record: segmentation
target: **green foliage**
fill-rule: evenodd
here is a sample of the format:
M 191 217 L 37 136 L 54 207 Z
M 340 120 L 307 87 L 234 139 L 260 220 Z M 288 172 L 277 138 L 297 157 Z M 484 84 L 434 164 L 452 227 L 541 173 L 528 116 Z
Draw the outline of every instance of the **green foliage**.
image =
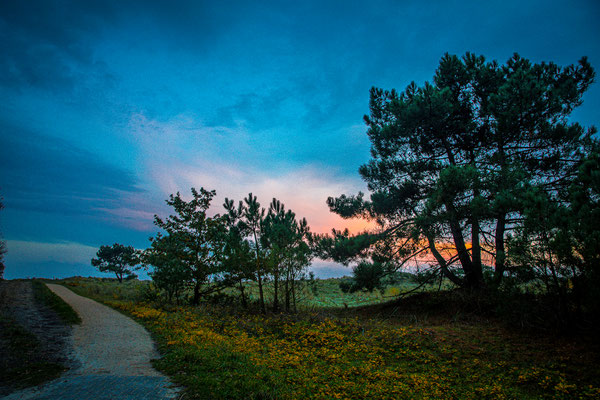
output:
M 583 351 L 585 346 L 575 341 L 569 344 L 561 340 L 510 333 L 491 321 L 460 323 L 428 324 L 421 326 L 404 325 L 395 320 L 373 318 L 376 308 L 364 308 L 364 313 L 370 317 L 357 318 L 348 311 L 337 317 L 327 313 L 308 313 L 300 315 L 256 315 L 240 314 L 231 308 L 211 306 L 199 308 L 182 307 L 163 309 L 140 305 L 119 303 L 112 305 L 131 314 L 155 334 L 164 356 L 154 365 L 185 387 L 185 396 L 192 398 L 261 399 L 268 398 L 294 399 L 367 398 L 373 399 L 456 398 L 466 399 L 493 398 L 535 399 L 546 398 L 596 398 L 600 393 L 597 368 L 592 354 Z
M 598 253 L 593 240 L 576 239 L 575 229 L 565 232 L 561 227 L 570 225 L 567 220 L 583 221 L 581 217 L 598 204 L 593 185 L 599 167 L 591 160 L 581 163 L 597 147 L 593 128 L 586 130 L 578 124 L 569 122 L 569 115 L 581 102 L 582 96 L 594 79 L 594 70 L 584 56 L 578 64 L 562 68 L 552 63 L 534 64 L 516 54 L 503 65 L 468 53 L 462 58 L 446 54 L 441 60 L 431 83 L 418 86 L 412 82 L 402 93 L 373 88 L 370 94 L 370 115 L 365 117 L 371 144 L 372 159 L 358 170 L 372 192 L 368 200 L 361 194 L 327 199 L 330 210 L 345 218 L 360 217 L 369 219 L 378 224 L 372 232 L 351 236 L 346 232 L 333 232 L 333 236 L 320 238 L 320 251 L 328 257 L 341 262 L 369 259 L 385 263 L 387 274 L 397 270 L 416 257 L 431 264 L 433 270 L 460 286 L 471 288 L 498 287 L 505 276 L 535 268 L 552 275 L 547 256 L 544 264 L 538 258 L 525 262 L 525 254 L 508 254 L 520 248 L 512 240 L 518 235 L 543 249 L 553 248 L 554 265 L 568 266 L 577 242 L 582 245 L 575 256 L 589 264 Z M 591 238 L 596 237 L 599 225 L 592 222 L 583 231 Z M 494 273 L 486 279 L 484 275 L 485 262 L 493 264 Z M 555 276 L 566 283 L 570 277 L 564 267 Z M 576 183 L 572 186 L 574 175 L 580 165 L 586 165 Z M 572 218 L 575 211 L 580 209 L 579 217 Z
M 371 263 L 364 261 L 357 264 L 353 269 L 353 280 L 350 285 L 345 281 L 339 286 L 343 291 L 352 293 L 361 290 L 372 292 L 376 289 L 384 289 L 384 284 L 382 280 L 384 276 L 384 269 L 382 263 L 376 262 Z
M 144 258 L 146 263 L 154 266 L 154 270 L 150 275 L 157 278 L 156 286 L 167 291 L 169 298 L 174 296 L 178 298 L 184 286 L 191 285 L 193 289 L 192 303 L 197 304 L 202 296 L 222 289 L 227 284 L 223 279 L 224 268 L 222 262 L 223 251 L 225 244 L 225 219 L 217 214 L 213 218 L 206 215 L 216 191 L 190 189 L 194 198 L 186 202 L 179 193 L 170 196 L 166 203 L 173 208 L 175 214 L 171 215 L 165 219 L 155 216 L 155 225 L 164 230 L 164 234 L 160 232 L 151 240 L 151 246 L 146 252 Z
M 81 319 L 71 306 L 53 292 L 40 280 L 33 280 L 32 285 L 33 291 L 36 301 L 49 307 L 67 324 L 72 325 L 79 324 L 81 323 Z
M 110 246 L 102 245 L 96 254 L 96 258 L 91 259 L 91 264 L 99 269 L 100 272 L 111 272 L 115 274 L 120 283 L 122 282 L 124 274 L 127 277 L 133 275 L 132 267 L 134 267 L 140 262 L 138 252 L 131 246 L 126 246 L 116 243 Z

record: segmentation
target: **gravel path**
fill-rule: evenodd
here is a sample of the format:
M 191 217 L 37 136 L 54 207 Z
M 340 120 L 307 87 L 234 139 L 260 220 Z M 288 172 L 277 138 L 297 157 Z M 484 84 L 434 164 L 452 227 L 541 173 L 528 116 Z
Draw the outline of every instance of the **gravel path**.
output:
M 100 400 L 111 399 L 168 399 L 177 397 L 177 393 L 168 379 L 152 368 L 150 360 L 159 357 L 151 337 L 144 328 L 129 318 L 110 308 L 87 298 L 77 295 L 61 285 L 47 284 L 49 288 L 72 306 L 82 319 L 82 324 L 73 327 L 73 346 L 72 357 L 80 367 L 67 373 L 60 378 L 46 385 L 11 394 L 6 400 L 21 399 L 96 399 Z

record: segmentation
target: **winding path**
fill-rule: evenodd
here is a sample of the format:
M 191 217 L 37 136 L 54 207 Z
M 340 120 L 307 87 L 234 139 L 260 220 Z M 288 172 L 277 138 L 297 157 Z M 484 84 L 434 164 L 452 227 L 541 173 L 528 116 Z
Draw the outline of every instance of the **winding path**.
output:
M 100 400 L 119 399 L 172 399 L 177 397 L 177 392 L 167 378 L 152 368 L 150 360 L 160 357 L 151 338 L 143 327 L 129 318 L 110 308 L 87 298 L 78 295 L 61 285 L 47 284 L 50 289 L 73 307 L 81 318 L 82 323 L 73 327 L 73 352 L 72 357 L 77 367 L 63 375 L 58 379 L 42 386 L 11 394 L 5 399 L 56 399 L 67 400 L 96 399 Z

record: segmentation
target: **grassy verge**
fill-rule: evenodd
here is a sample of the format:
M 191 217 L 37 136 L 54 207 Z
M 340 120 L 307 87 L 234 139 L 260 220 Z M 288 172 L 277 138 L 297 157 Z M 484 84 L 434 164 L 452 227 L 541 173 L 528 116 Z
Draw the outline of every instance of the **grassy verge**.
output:
M 7 352 L 0 357 L 0 387 L 11 387 L 15 389 L 23 388 L 40 384 L 46 381 L 59 377 L 66 369 L 61 364 L 37 360 L 36 354 L 40 346 L 38 339 L 12 319 L 6 316 L 0 315 L 0 339 L 3 343 L 2 348 Z
M 133 317 L 145 326 L 157 341 L 163 357 L 154 366 L 185 387 L 187 399 L 305 399 L 364 398 L 377 399 L 451 398 L 462 399 L 538 399 L 600 398 L 600 362 L 598 346 L 575 339 L 519 333 L 494 320 L 453 318 L 420 318 L 422 312 L 431 312 L 418 297 L 408 311 L 369 306 L 359 310 L 323 309 L 292 315 L 256 315 L 242 312 L 237 308 L 204 304 L 199 307 L 162 307 L 142 302 L 125 300 L 127 290 L 124 286 L 118 295 L 111 295 L 108 287 L 97 288 L 91 281 L 73 286 L 78 293 L 100 300 Z M 407 312 L 419 316 L 418 326 L 398 316 Z
M 564 343 L 513 334 L 497 326 L 473 325 L 448 325 L 421 327 L 399 325 L 384 321 L 353 318 L 331 318 L 325 314 L 314 313 L 296 316 L 236 314 L 235 310 L 222 309 L 215 307 L 182 307 L 163 309 L 141 304 L 113 302 L 112 306 L 131 314 L 153 332 L 164 355 L 154 366 L 187 388 L 189 398 L 238 398 L 331 399 L 338 398 L 403 399 L 426 398 L 488 399 L 595 398 L 600 397 L 598 366 L 592 358 L 580 359 L 582 349 Z
M 73 310 L 71 306 L 50 290 L 42 281 L 34 280 L 32 284 L 35 300 L 40 303 L 48 306 L 57 313 L 64 322 L 70 325 L 80 324 L 81 320 L 77 313 Z

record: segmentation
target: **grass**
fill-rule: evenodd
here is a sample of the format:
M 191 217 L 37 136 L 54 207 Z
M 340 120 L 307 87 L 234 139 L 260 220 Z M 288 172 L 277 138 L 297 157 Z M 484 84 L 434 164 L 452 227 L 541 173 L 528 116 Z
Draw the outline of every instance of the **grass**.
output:
M 0 358 L 0 386 L 5 390 L 15 390 L 37 385 L 58 378 L 67 368 L 62 364 L 45 360 L 40 355 L 42 345 L 37 337 L 22 326 L 13 318 L 7 315 L 0 314 L 0 339 L 4 353 Z M 56 312 L 65 323 L 71 325 L 81 323 L 80 318 L 71 307 L 49 289 L 42 281 L 36 280 L 31 282 L 35 301 L 40 304 L 46 305 Z
M 134 317 L 150 331 L 158 342 L 163 357 L 155 362 L 155 366 L 185 388 L 186 399 L 301 399 L 308 398 L 323 399 L 346 398 L 393 399 L 434 398 L 479 399 L 600 398 L 600 367 L 597 343 L 549 335 L 531 334 L 508 328 L 503 324 L 486 317 L 468 318 L 454 314 L 441 318 L 434 312 L 444 300 L 442 294 L 431 296 L 424 294 L 404 302 L 362 306 L 358 308 L 313 308 L 294 315 L 277 314 L 264 316 L 233 307 L 205 304 L 198 307 L 184 306 L 163 306 L 134 299 L 147 283 L 130 283 L 115 290 L 117 284 L 107 281 L 89 281 L 70 282 L 79 293 L 102 300 L 113 307 Z M 341 296 L 328 279 L 329 288 L 317 287 L 317 293 Z M 455 309 L 450 307 L 443 310 L 444 315 Z
M 312 284 L 308 281 L 299 282 L 298 297 L 298 308 L 306 310 L 341 307 L 352 307 L 375 304 L 391 299 L 401 293 L 415 288 L 418 284 L 409 279 L 405 279 L 398 282 L 388 284 L 383 291 L 344 293 L 339 286 L 344 278 L 331 278 L 329 279 L 315 279 Z M 56 281 L 56 283 L 63 284 L 77 293 L 102 301 L 116 300 L 121 301 L 143 301 L 147 299 L 146 295 L 151 285 L 150 281 L 131 280 L 120 283 L 115 278 L 90 278 L 77 277 Z M 251 302 L 257 302 L 259 297 L 258 288 L 255 283 L 247 284 L 246 292 Z M 223 292 L 237 301 L 240 293 L 235 289 L 228 289 Z M 273 291 L 271 286 L 268 282 L 264 287 L 266 299 L 270 299 Z M 432 290 L 437 285 L 424 286 L 424 290 Z
M 66 369 L 63 365 L 45 361 L 40 361 L 36 355 L 40 348 L 40 343 L 36 336 L 31 333 L 18 324 L 14 319 L 0 314 L 0 339 L 3 342 L 6 353 L 0 357 L 0 386 L 18 389 L 38 385 L 42 383 L 59 377 Z
M 36 301 L 49 307 L 56 312 L 61 319 L 68 325 L 81 324 L 81 319 L 71 306 L 53 292 L 40 280 L 33 280 L 32 283 L 33 290 Z
M 164 356 L 155 366 L 187 388 L 188 398 L 279 398 L 302 399 L 361 398 L 382 399 L 393 398 L 528 399 L 551 398 L 599 398 L 598 365 L 591 359 L 579 360 L 581 348 L 561 342 L 516 334 L 494 325 L 451 324 L 423 326 L 405 325 L 383 320 L 353 317 L 337 317 L 326 312 L 295 315 L 249 315 L 216 306 L 161 308 L 140 304 L 112 302 L 112 306 L 129 313 L 145 325 L 158 340 Z

